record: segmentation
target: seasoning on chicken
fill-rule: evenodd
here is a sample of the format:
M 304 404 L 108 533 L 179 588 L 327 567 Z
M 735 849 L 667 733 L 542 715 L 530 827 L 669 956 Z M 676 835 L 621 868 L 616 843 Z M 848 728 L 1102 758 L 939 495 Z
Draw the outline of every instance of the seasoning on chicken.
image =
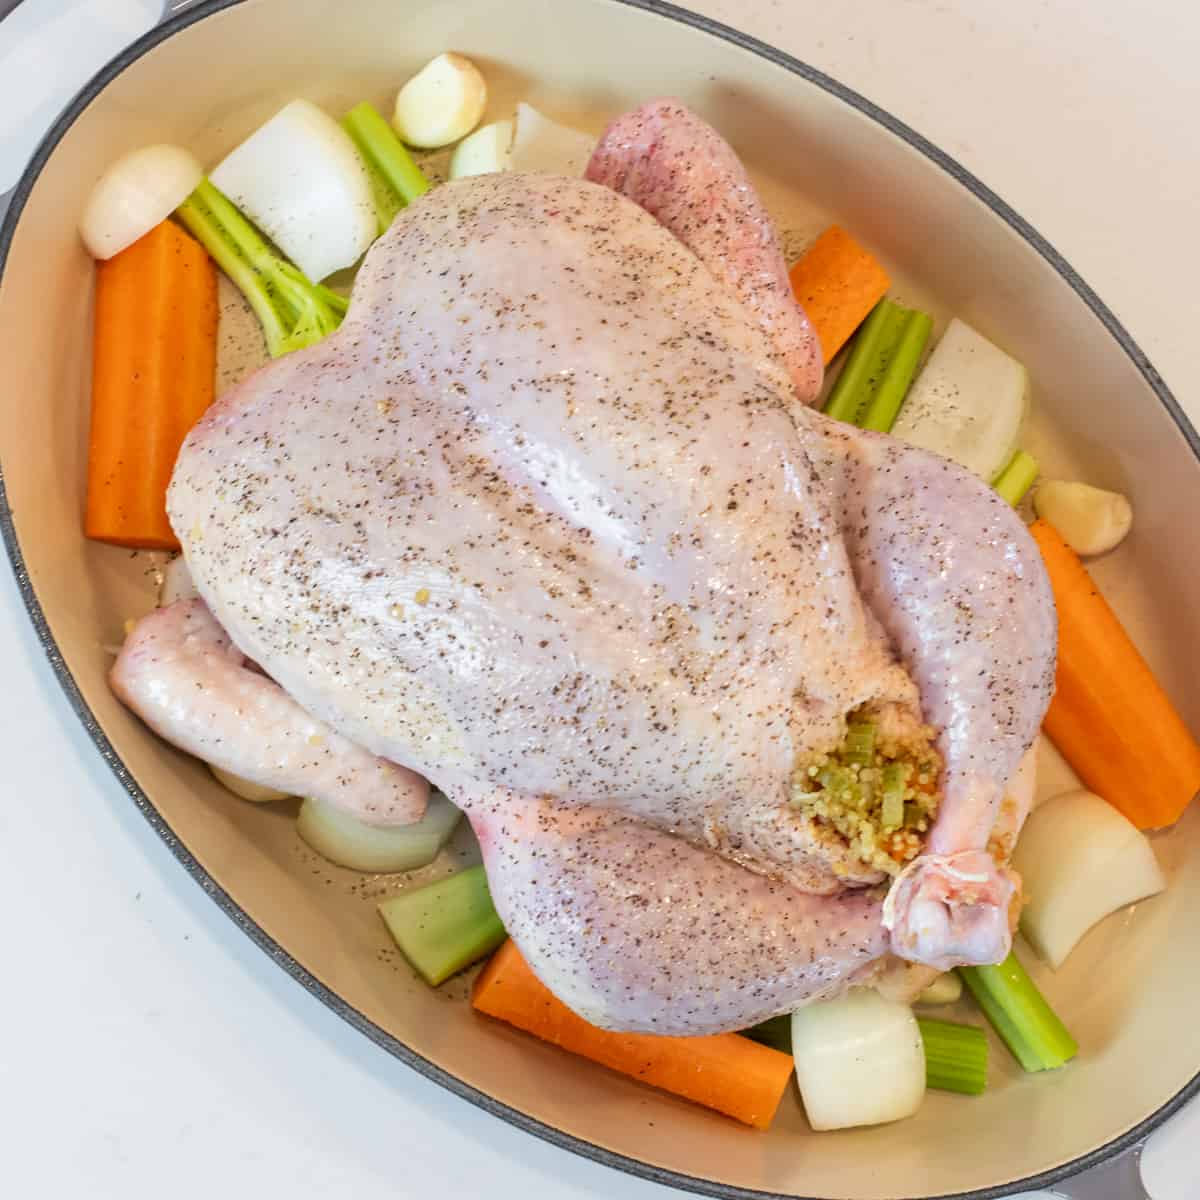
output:
M 653 145 L 679 147 L 693 136 L 704 172 L 674 172 L 631 195 L 670 197 L 660 211 L 680 237 L 623 194 L 590 181 L 501 173 L 445 184 L 406 209 L 366 257 L 344 325 L 322 344 L 275 362 L 217 403 L 184 443 L 168 506 L 200 591 L 231 638 L 303 709 L 367 751 L 422 773 L 467 811 L 483 847 L 494 899 L 529 963 L 560 996 L 598 1025 L 681 1034 L 733 1029 L 879 975 L 905 976 L 890 953 L 923 962 L 994 961 L 1008 952 L 1011 876 L 986 853 L 1005 783 L 1036 732 L 1052 686 L 1054 612 L 1038 553 L 1017 517 L 979 481 L 928 453 L 830 421 L 797 403 L 795 361 L 771 339 L 793 323 L 772 292 L 770 320 L 753 303 L 753 251 L 772 261 L 769 223 L 725 264 L 714 249 L 723 216 L 688 226 L 681 213 L 762 214 L 734 154 L 680 106 L 659 107 Z M 911 831 L 921 844 L 885 861 L 810 797 L 793 804 L 797 768 L 845 758 L 848 717 L 865 714 L 896 743 L 890 762 L 938 776 Z M 624 181 L 619 156 L 644 152 L 608 136 L 605 176 Z M 878 798 L 879 829 L 897 813 L 893 795 Z M 904 863 L 883 905 L 879 886 Z

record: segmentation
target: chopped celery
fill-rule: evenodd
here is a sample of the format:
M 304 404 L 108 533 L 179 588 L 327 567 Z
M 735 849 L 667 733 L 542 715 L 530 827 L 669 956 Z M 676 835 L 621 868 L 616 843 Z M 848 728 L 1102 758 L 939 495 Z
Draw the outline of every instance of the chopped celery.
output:
M 880 824 L 883 829 L 898 828 L 904 823 L 905 809 L 904 805 L 908 771 L 902 763 L 888 763 L 881 772 L 880 787 L 881 799 Z
M 870 767 L 874 760 L 876 733 L 876 726 L 871 722 L 857 722 L 849 725 L 843 744 L 841 758 L 848 766 Z
M 922 1017 L 918 1017 L 917 1022 L 924 1045 L 927 1087 L 973 1095 L 981 1094 L 987 1087 L 988 1041 L 983 1030 L 973 1026 Z
M 383 116 L 368 102 L 361 102 L 344 117 L 342 124 L 354 142 L 374 179 L 373 187 L 382 231 L 389 226 L 397 211 L 413 201 L 429 189 L 430 184 Z
M 765 1020 L 757 1025 L 742 1031 L 742 1035 L 762 1044 L 786 1053 L 791 1053 L 792 1043 L 791 1035 L 792 1019 L 790 1013 Z
M 294 265 L 278 254 L 229 199 L 205 178 L 175 213 L 198 239 L 220 267 L 239 288 L 262 323 L 270 356 L 277 357 L 321 340 L 339 326 L 348 306 L 345 299 L 326 287 L 310 282 Z
M 825 415 L 855 425 L 864 413 L 866 401 L 874 385 L 873 373 L 881 356 L 881 348 L 886 342 L 891 321 L 891 303 L 885 299 L 877 304 L 854 337 L 848 357 L 831 391 L 824 407 Z
M 856 336 L 847 361 L 831 392 L 824 411 L 827 415 L 868 429 L 885 432 L 890 430 L 913 378 L 919 359 L 931 332 L 932 322 L 928 314 L 905 308 L 885 298 L 878 303 Z
M 855 789 L 855 777 L 848 767 L 833 763 L 828 763 L 820 768 L 816 776 L 817 780 L 825 791 L 845 801 L 851 799 Z
M 790 799 L 792 806 L 797 807 L 812 803 L 820 799 L 823 795 L 823 790 L 819 789 L 806 791 L 794 789 Z
M 369 158 L 362 142 L 356 135 L 348 116 L 340 122 L 354 142 L 366 167 L 380 236 L 386 232 L 397 214 L 405 205 L 404 200 L 388 181 L 375 167 Z
M 1034 457 L 1022 450 L 1017 450 L 1013 457 L 993 482 L 993 486 L 999 495 L 1014 507 L 1020 503 L 1037 477 L 1039 470 L 1039 465 Z
M 1029 977 L 1013 952 L 1000 965 L 959 968 L 963 981 L 1010 1050 L 1026 1071 L 1032 1072 L 1059 1068 L 1076 1055 L 1079 1047 Z
M 452 975 L 487 955 L 505 939 L 506 933 L 492 902 L 483 866 L 474 866 L 431 884 L 399 895 L 381 903 L 378 909 L 399 949 L 431 986 L 439 985 Z

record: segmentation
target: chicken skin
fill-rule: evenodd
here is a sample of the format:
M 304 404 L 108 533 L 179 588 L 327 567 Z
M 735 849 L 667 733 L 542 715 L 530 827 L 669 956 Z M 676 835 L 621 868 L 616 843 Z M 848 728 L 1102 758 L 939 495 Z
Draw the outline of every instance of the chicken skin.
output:
M 684 108 L 659 105 L 650 136 L 607 137 L 585 180 L 501 173 L 444 184 L 405 210 L 365 258 L 343 326 L 319 345 L 277 361 L 219 400 L 186 440 L 167 503 L 196 584 L 215 621 L 299 708 L 371 757 L 419 773 L 466 811 L 479 838 L 498 910 L 535 972 L 585 1018 L 609 1028 L 688 1034 L 740 1028 L 870 978 L 894 955 L 936 966 L 1004 957 L 1014 878 L 986 852 L 1007 781 L 1036 733 L 1053 684 L 1055 613 L 1037 550 L 1013 511 L 958 467 L 889 438 L 834 424 L 807 406 L 820 376 L 809 325 L 787 296 L 754 286 L 763 276 L 786 279 L 774 240 L 745 236 L 723 260 L 711 212 L 733 212 L 743 234 L 766 219 L 731 150 Z M 935 729 L 942 766 L 937 817 L 902 872 L 865 860 L 837 830 L 794 802 L 796 765 L 838 747 L 853 713 L 866 711 L 898 730 Z M 642 159 L 691 140 L 704 150 L 703 187 L 733 191 L 697 225 L 682 195 L 698 181 L 649 170 Z

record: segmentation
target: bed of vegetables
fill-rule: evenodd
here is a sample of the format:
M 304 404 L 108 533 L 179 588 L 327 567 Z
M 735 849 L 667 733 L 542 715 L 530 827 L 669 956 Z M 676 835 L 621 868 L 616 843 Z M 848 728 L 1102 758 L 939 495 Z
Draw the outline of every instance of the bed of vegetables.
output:
M 214 399 L 218 328 L 218 270 L 239 289 L 261 325 L 268 353 L 275 358 L 319 341 L 339 325 L 348 301 L 324 280 L 356 263 L 397 214 L 432 185 L 408 150 L 453 147 L 450 177 L 513 169 L 581 174 L 594 141 L 521 103 L 512 118 L 478 127 L 487 102 L 486 80 L 468 59 L 446 52 L 399 88 L 391 121 L 365 101 L 337 119 L 304 99 L 290 102 L 207 173 L 185 147 L 154 145 L 123 156 L 96 184 L 81 225 L 83 241 L 97 261 L 92 416 L 85 534 L 124 547 L 178 550 L 165 510 L 166 489 L 182 438 Z M 1088 929 L 1122 906 L 1162 891 L 1166 884 L 1146 832 L 1175 823 L 1200 787 L 1200 749 L 1080 561 L 1113 549 L 1129 531 L 1133 516 L 1126 498 L 1075 480 L 1040 480 L 1037 462 L 1020 447 L 1029 391 L 1023 365 L 956 317 L 931 347 L 932 319 L 891 299 L 887 269 L 846 231 L 833 225 L 811 244 L 791 269 L 792 288 L 816 329 L 832 378 L 823 409 L 834 418 L 899 437 L 956 461 L 1036 516 L 1031 527 L 1051 578 L 1061 624 L 1057 692 L 1045 721 L 1045 732 L 1090 790 L 1064 793 L 1036 806 L 1012 855 L 1026 887 L 1020 927 L 1031 948 L 1056 970 Z M 863 988 L 739 1034 L 687 1039 L 610 1033 L 593 1028 L 557 1001 L 529 970 L 492 907 L 482 866 L 384 900 L 379 912 L 401 952 L 432 988 L 490 955 L 473 991 L 474 1008 L 566 1049 L 759 1127 L 767 1127 L 794 1074 L 813 1129 L 833 1129 L 900 1119 L 916 1111 L 928 1086 L 974 1095 L 988 1086 L 988 1040 L 982 1027 L 936 1019 L 929 1012 L 968 993 L 1026 1072 L 1062 1068 L 1079 1049 L 1014 956 L 998 966 L 963 969 L 938 978 L 913 1008 Z M 375 829 L 310 798 L 300 804 L 296 830 L 313 849 L 344 868 L 371 873 L 408 872 L 431 862 L 455 831 L 461 813 L 437 795 L 417 826 Z M 185 563 L 178 557 L 168 566 L 160 604 L 193 594 Z M 220 782 L 249 802 L 271 802 L 284 795 L 213 770 Z M 1011 786 L 1009 802 L 1027 809 L 1035 791 L 1031 754 Z

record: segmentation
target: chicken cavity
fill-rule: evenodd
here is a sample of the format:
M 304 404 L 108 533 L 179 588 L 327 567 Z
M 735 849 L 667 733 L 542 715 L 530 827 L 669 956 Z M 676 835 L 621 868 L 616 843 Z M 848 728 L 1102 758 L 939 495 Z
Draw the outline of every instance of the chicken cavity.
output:
M 245 659 L 200 599 L 189 599 L 157 609 L 136 623 L 111 669 L 110 683 L 116 695 L 165 740 L 239 777 L 291 794 L 311 796 L 329 803 L 368 823 L 405 824 L 421 819 L 429 796 L 428 782 L 411 771 L 371 755 L 304 711 L 275 682 L 245 665 Z

